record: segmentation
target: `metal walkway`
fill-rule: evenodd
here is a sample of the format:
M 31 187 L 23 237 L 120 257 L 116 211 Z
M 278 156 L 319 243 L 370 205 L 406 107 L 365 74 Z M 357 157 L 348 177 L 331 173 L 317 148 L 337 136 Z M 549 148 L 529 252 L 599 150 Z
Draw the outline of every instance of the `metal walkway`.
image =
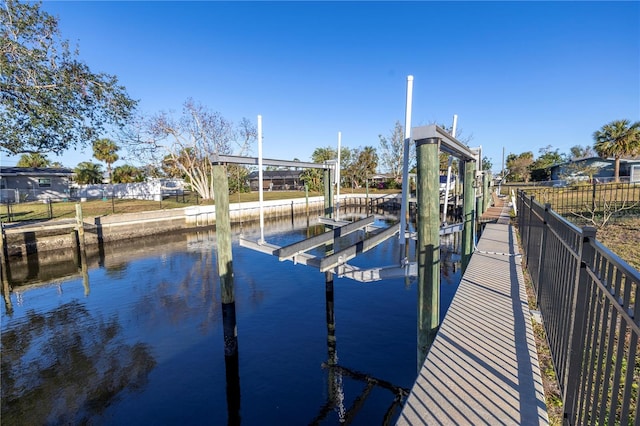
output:
M 516 238 L 516 232 L 509 223 L 508 209 L 505 205 L 498 223 L 487 224 L 450 307 L 399 418 L 397 425 L 476 425 L 480 424 L 495 425 L 547 425 L 548 421 L 536 349 Z

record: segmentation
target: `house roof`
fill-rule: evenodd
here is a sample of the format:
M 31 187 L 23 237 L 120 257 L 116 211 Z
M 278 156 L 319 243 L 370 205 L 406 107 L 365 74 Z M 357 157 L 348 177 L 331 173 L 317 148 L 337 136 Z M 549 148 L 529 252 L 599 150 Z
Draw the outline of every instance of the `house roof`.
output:
M 601 161 L 610 162 L 612 165 L 615 161 L 615 159 L 611 157 L 607 158 L 603 158 L 598 156 L 590 157 L 576 159 L 561 163 L 549 167 L 552 168 L 562 167 L 571 164 L 580 163 L 590 161 Z M 626 157 L 620 159 L 620 163 L 623 164 L 629 163 L 630 164 L 640 164 L 640 157 Z
M 71 169 L 65 168 L 44 168 L 22 167 L 0 167 L 0 176 L 68 176 L 74 173 Z
M 371 176 L 370 175 L 370 179 L 390 179 L 394 176 L 391 174 L 386 173 L 388 174 L 382 173 L 384 174 L 375 174 Z

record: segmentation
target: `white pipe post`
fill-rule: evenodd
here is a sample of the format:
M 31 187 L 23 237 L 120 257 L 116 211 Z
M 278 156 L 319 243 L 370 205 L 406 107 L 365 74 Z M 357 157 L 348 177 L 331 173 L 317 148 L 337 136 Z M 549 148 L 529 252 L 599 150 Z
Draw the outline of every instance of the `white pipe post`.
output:
M 403 165 L 401 217 L 399 239 L 400 245 L 404 245 L 406 236 L 407 224 L 408 198 L 409 184 L 409 152 L 411 125 L 412 92 L 413 90 L 413 76 L 409 75 L 407 78 L 407 85 L 406 100 L 404 138 Z
M 451 134 L 454 139 L 456 137 L 457 119 L 458 118 L 457 114 L 454 114 L 453 119 L 452 131 Z
M 263 160 L 262 151 L 262 116 L 258 114 L 257 118 L 258 122 L 258 166 L 259 188 L 259 209 L 260 231 L 260 238 L 259 243 L 262 244 L 265 242 L 264 237 L 264 217 L 263 194 L 263 165 L 262 158 Z
M 336 177 L 335 175 L 336 183 L 336 204 L 335 202 L 336 210 L 336 214 L 335 216 L 336 220 L 339 220 L 340 202 L 340 182 L 341 160 L 341 132 L 338 132 L 338 139 L 337 158 Z

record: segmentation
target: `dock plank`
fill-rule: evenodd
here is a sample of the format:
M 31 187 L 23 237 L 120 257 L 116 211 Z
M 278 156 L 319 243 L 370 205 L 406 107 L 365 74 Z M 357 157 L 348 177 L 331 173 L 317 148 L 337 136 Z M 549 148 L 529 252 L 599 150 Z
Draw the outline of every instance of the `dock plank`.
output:
M 497 224 L 487 224 L 460 285 L 398 420 L 397 425 L 471 424 L 548 425 L 548 420 L 541 377 L 522 270 L 518 253 L 515 230 L 508 222 L 507 206 Z

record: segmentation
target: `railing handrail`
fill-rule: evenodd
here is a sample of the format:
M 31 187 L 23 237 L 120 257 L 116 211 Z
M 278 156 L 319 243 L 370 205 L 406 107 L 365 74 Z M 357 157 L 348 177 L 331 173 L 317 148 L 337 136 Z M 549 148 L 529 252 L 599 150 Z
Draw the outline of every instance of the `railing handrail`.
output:
M 580 228 L 555 212 L 547 202 L 544 207 L 533 197 L 520 190 L 517 198 L 519 231 L 538 306 L 541 312 L 554 365 L 563 397 L 564 421 L 569 424 L 598 423 L 629 423 L 640 412 L 638 392 L 633 390 L 635 378 L 634 366 L 640 365 L 640 272 L 634 268 L 597 240 L 595 227 Z

